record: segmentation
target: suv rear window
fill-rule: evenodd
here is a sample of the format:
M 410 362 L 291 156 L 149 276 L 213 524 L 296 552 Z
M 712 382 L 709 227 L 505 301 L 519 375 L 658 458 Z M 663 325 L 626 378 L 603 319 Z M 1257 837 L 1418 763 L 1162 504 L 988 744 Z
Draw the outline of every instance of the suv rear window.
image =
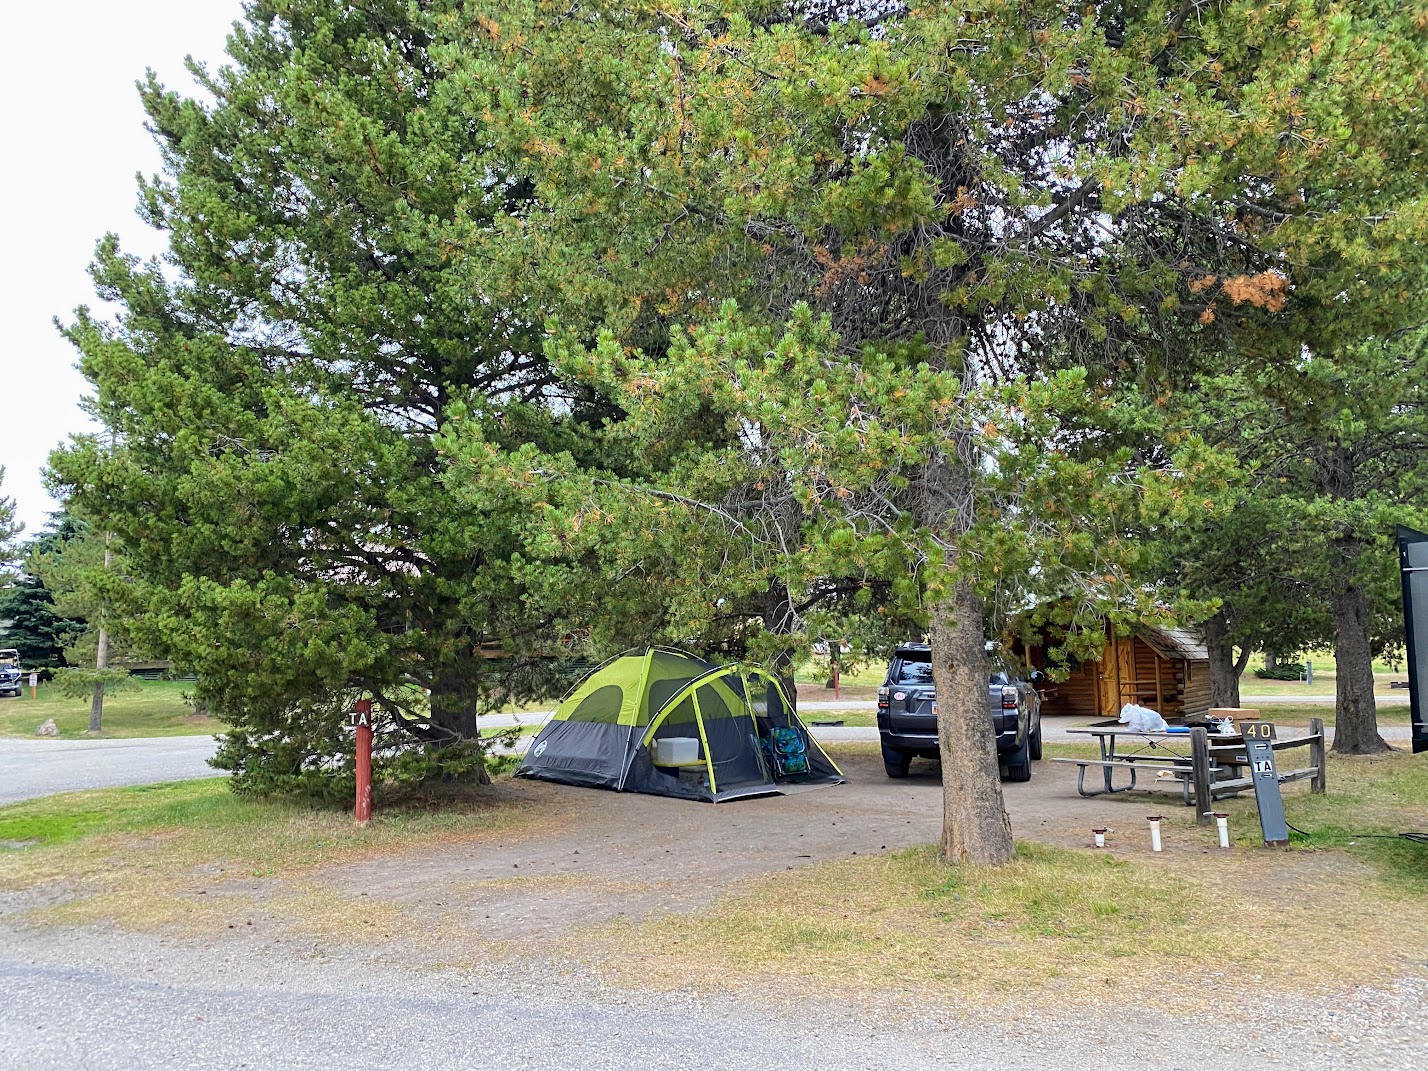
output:
M 933 676 L 930 655 L 905 654 L 899 657 L 895 670 L 895 676 L 891 683 L 902 685 L 933 685 Z
M 893 678 L 888 683 L 896 685 L 930 685 L 934 684 L 930 654 L 913 652 L 899 655 L 895 665 Z M 1005 685 L 1014 683 L 1015 678 L 998 659 L 993 659 L 988 683 Z

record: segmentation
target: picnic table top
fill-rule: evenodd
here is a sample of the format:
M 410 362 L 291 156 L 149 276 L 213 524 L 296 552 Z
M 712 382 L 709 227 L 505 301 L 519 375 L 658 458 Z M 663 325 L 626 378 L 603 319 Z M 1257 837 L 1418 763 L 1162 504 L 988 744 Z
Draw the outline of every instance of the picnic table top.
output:
M 1068 727 L 1065 732 L 1102 736 L 1132 735 L 1158 739 L 1189 739 L 1191 726 L 1172 726 L 1167 730 L 1135 730 L 1125 724 L 1104 722 L 1083 726 Z M 1244 741 L 1240 732 L 1225 733 L 1209 731 L 1208 735 L 1211 741 Z
M 1189 740 L 1191 726 L 1171 726 L 1169 730 L 1148 731 L 1131 729 L 1128 725 L 1116 722 L 1104 721 L 1081 726 L 1068 727 L 1065 731 L 1069 734 L 1081 734 L 1113 739 L 1120 736 L 1133 736 L 1152 741 L 1159 740 Z M 1245 750 L 1246 742 L 1241 732 L 1223 733 L 1207 730 L 1208 742 L 1212 750 L 1227 749 Z M 1315 735 L 1307 730 L 1291 728 L 1288 735 L 1278 738 L 1275 742 L 1275 749 L 1315 739 Z

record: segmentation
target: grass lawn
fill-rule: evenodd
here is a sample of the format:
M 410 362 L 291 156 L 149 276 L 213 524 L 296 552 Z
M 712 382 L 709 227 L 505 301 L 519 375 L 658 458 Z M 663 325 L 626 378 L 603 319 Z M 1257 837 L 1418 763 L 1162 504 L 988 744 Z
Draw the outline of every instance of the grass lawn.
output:
M 1289 726 L 1306 727 L 1311 717 L 1318 717 L 1328 726 L 1335 726 L 1335 709 L 1333 704 L 1283 704 L 1263 703 L 1254 708 L 1259 710 L 1261 719 Z M 1376 711 L 1376 719 L 1380 725 L 1410 725 L 1411 710 L 1407 705 L 1391 705 L 1379 704 Z
M 887 659 L 857 664 L 850 669 L 846 664 L 841 667 L 839 676 L 840 686 L 854 688 L 876 688 L 882 685 L 888 666 Z M 795 679 L 798 684 L 824 685 L 832 676 L 828 657 L 815 655 L 800 669 L 795 673 Z M 833 691 L 829 689 L 829 699 Z
M 1405 832 L 1428 833 L 1428 762 L 1403 750 L 1371 756 L 1327 756 L 1327 790 L 1323 795 L 1309 792 L 1305 781 L 1283 787 L 1286 818 L 1298 830 L 1291 830 L 1291 847 L 1303 851 L 1342 850 L 1378 873 L 1384 879 L 1422 897 L 1428 909 L 1428 844 L 1418 844 L 1396 835 Z M 1230 815 L 1230 825 L 1236 844 L 1251 848 L 1262 844 L 1253 792 L 1216 801 L 1216 808 Z M 1098 753 L 1095 745 L 1050 743 L 1045 745 L 1045 757 L 1094 758 Z M 1164 811 L 1170 821 L 1181 817 L 1186 828 L 1193 826 L 1193 816 L 1178 806 Z M 1137 792 L 1128 799 L 1180 799 L 1176 795 L 1155 796 Z M 1304 756 L 1302 751 L 1281 753 Z M 1298 764 L 1298 760 L 1286 758 L 1284 762 Z
M 1289 660 L 1298 663 L 1312 662 L 1316 681 L 1321 672 L 1333 675 L 1336 671 L 1336 661 L 1331 648 L 1306 652 Z M 1398 678 L 1406 678 L 1407 671 L 1403 659 L 1393 662 L 1380 659 L 1373 662 L 1373 670 L 1375 674 Z M 1263 657 L 1259 653 L 1252 656 L 1249 668 L 1245 676 L 1245 680 L 1256 680 L 1253 674 L 1255 669 L 1263 668 Z
M 1307 685 L 1303 682 L 1281 681 L 1257 678 L 1250 674 L 1245 674 L 1240 680 L 1241 695 L 1300 696 L 1305 695 L 1334 696 L 1336 686 L 1336 677 L 1334 671 L 1320 672 L 1316 664 L 1313 685 Z M 1405 688 L 1392 688 L 1392 682 L 1406 680 L 1406 674 L 1381 673 L 1375 673 L 1374 694 L 1379 697 L 1390 697 L 1395 696 L 1406 699 L 1409 691 Z
M 213 734 L 222 730 L 221 722 L 206 716 L 198 716 L 183 697 L 195 688 L 194 682 L 170 681 L 141 681 L 139 690 L 107 696 L 104 705 L 102 737 L 151 737 Z M 62 738 L 79 738 L 88 727 L 90 699 L 65 697 L 53 684 L 40 684 L 37 699 L 31 700 L 28 687 L 22 697 L 0 699 L 0 736 L 30 736 L 45 719 L 54 719 Z

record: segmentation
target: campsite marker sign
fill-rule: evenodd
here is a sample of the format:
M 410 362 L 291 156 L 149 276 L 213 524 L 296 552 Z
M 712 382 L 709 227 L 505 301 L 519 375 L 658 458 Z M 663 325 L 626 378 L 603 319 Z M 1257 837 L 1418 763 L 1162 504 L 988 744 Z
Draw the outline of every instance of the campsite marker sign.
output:
M 1274 755 L 1273 742 L 1276 736 L 1274 723 L 1261 721 L 1246 721 L 1238 723 L 1245 742 L 1246 758 L 1251 768 L 1252 780 L 1265 846 L 1287 847 L 1289 843 L 1287 822 Z
M 349 716 L 349 724 L 356 729 L 356 781 L 355 822 L 360 827 L 365 827 L 371 820 L 371 768 L 373 729 L 372 700 L 357 700 Z

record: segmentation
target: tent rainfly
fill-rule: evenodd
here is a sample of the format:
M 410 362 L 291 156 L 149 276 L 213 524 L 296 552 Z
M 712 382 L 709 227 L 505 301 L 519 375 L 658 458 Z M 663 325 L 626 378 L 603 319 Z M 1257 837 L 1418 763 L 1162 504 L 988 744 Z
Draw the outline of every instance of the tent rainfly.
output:
M 763 670 L 740 663 L 719 667 L 689 654 L 665 647 L 618 655 L 587 675 L 568 693 L 528 751 L 516 775 L 567 784 L 646 793 L 712 802 L 840 783 L 844 777 L 803 726 L 777 679 Z

